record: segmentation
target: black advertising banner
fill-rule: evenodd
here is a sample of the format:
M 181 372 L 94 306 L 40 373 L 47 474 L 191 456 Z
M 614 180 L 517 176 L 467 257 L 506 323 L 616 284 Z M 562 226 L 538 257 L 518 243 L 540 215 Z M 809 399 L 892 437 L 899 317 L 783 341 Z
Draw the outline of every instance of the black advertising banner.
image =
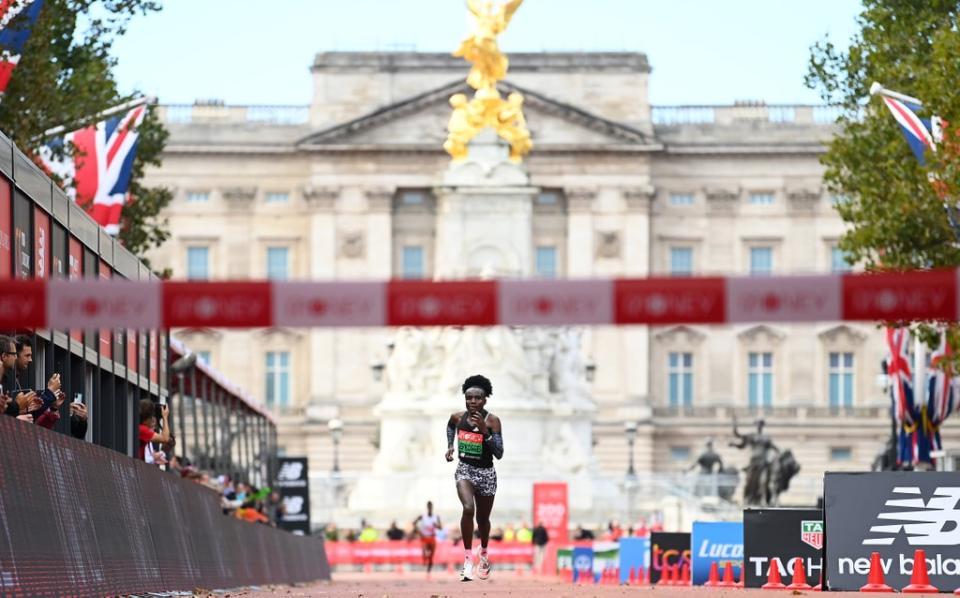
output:
M 831 533 L 825 545 L 825 573 L 827 586 L 832 590 L 856 590 L 866 583 L 871 552 L 879 552 L 886 583 L 897 590 L 909 585 L 915 549 L 924 549 L 930 583 L 944 591 L 952 591 L 960 586 L 960 474 L 947 472 L 871 472 L 867 473 L 827 473 L 824 480 L 825 524 Z
M 690 566 L 691 558 L 691 533 L 653 532 L 650 537 L 650 548 L 651 552 L 650 567 L 651 583 L 658 583 L 661 577 L 664 566 L 673 567 L 686 564 Z
M 280 527 L 294 533 L 308 535 L 310 531 L 310 516 L 308 470 L 308 462 L 306 458 L 297 458 L 279 457 L 278 462 L 278 469 L 276 486 L 279 491 L 284 509 L 280 522 Z
M 792 576 L 796 560 L 801 558 L 809 585 L 818 585 L 822 570 L 822 551 L 824 544 L 824 527 L 822 511 L 818 509 L 777 508 L 773 509 L 744 509 L 744 558 L 746 587 L 759 588 L 766 582 L 772 558 L 779 558 L 781 578 L 787 579 Z

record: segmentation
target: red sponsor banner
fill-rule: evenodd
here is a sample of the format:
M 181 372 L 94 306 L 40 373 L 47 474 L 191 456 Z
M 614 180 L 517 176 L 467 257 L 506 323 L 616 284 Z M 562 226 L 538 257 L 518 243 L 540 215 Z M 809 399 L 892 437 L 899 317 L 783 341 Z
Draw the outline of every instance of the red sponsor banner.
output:
M 388 284 L 388 326 L 477 325 L 494 325 L 498 323 L 497 297 L 497 283 L 493 281 L 448 282 L 392 281 Z
M 615 281 L 615 323 L 620 324 L 655 324 L 706 323 L 721 323 L 725 321 L 725 301 L 726 287 L 724 278 L 705 277 L 701 278 L 673 278 L 625 279 Z
M 841 277 L 837 275 L 824 276 L 802 276 L 778 278 L 762 277 L 743 277 L 727 279 L 727 321 L 732 323 L 745 322 L 777 322 L 782 321 L 801 322 L 834 321 L 841 319 Z
M 43 279 L 49 278 L 52 268 L 52 245 L 49 215 L 38 207 L 34 207 L 34 251 L 35 259 L 34 278 Z
M 157 330 L 150 330 L 149 335 L 149 380 L 153 383 L 158 383 L 159 379 L 159 338 Z
M 566 482 L 542 482 L 533 484 L 533 525 L 536 526 L 542 523 L 546 530 L 551 544 L 568 542 L 569 513 L 568 500 L 568 488 Z
M 378 282 L 344 282 L 324 283 L 302 282 L 286 282 L 273 285 L 274 326 L 320 326 L 335 327 L 358 326 L 383 326 L 386 320 L 384 299 L 386 283 Z
M 160 282 L 134 283 L 118 277 L 105 282 L 88 279 L 71 282 L 55 279 L 48 283 L 49 294 L 48 301 L 51 328 L 64 328 L 68 326 L 77 326 L 88 329 L 96 329 L 119 322 L 132 323 L 141 328 L 158 327 L 160 320 Z
M 12 280 L 4 283 L 4 293 L 0 294 L 0 329 L 46 328 L 47 315 L 46 296 L 46 288 L 44 282 L 39 280 Z
M 270 282 L 228 282 L 220 283 L 198 282 L 163 282 L 163 327 L 268 327 L 272 325 L 271 286 Z
M 102 327 L 99 331 L 100 355 L 108 359 L 112 359 L 112 333 L 110 329 Z M 102 260 L 99 264 L 99 278 L 102 280 L 110 280 L 112 277 L 112 269 Z
M 418 540 L 405 541 L 351 542 L 338 541 L 324 543 L 328 560 L 331 565 L 399 564 L 422 564 L 422 547 Z M 491 541 L 487 547 L 492 563 L 517 564 L 531 564 L 533 559 L 533 544 L 514 542 L 495 542 Z M 463 562 L 463 549 L 461 544 L 446 540 L 438 541 L 434 558 L 434 564 L 459 564 Z
M 68 276 L 69 280 L 78 280 L 82 278 L 83 274 L 83 248 L 81 242 L 74 237 L 70 236 L 68 240 Z M 83 341 L 83 331 L 80 329 L 71 329 L 70 334 L 71 338 L 76 341 L 82 343 Z
M 843 276 L 843 320 L 874 320 L 883 321 L 906 320 L 947 320 L 952 321 L 957 319 L 957 270 L 939 270 Z
M 559 325 L 582 324 L 608 324 L 612 321 L 613 303 L 613 283 L 609 280 L 578 280 L 532 281 L 506 280 L 499 282 L 499 307 L 501 323 L 511 325 Z
M 137 361 L 138 355 L 137 349 L 138 343 L 138 332 L 136 329 L 128 328 L 126 338 L 126 367 L 128 371 L 135 373 L 138 371 Z
M 0 177 L 0 280 L 7 280 L 13 277 L 12 237 L 12 220 L 11 183 L 5 178 Z

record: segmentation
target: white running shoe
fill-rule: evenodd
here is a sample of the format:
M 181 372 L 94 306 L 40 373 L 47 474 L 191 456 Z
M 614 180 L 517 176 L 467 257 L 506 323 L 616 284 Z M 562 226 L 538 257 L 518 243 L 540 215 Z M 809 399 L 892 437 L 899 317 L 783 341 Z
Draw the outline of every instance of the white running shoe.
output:
M 461 573 L 461 581 L 471 581 L 473 578 L 473 561 L 471 556 L 466 556 L 464 564 Z
M 481 553 L 477 569 L 477 575 L 478 579 L 482 580 L 486 580 L 489 576 L 491 567 L 488 555 Z

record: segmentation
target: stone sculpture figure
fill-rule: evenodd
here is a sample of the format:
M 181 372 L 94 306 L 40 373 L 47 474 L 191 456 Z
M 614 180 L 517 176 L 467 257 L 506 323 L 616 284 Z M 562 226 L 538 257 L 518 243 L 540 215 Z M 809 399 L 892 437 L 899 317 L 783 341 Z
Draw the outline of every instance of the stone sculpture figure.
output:
M 757 432 L 743 435 L 738 432 L 736 418 L 734 418 L 733 434 L 740 441 L 729 444 L 737 449 L 749 448 L 751 452 L 749 463 L 744 469 L 746 476 L 743 494 L 744 504 L 755 506 L 774 506 L 778 504 L 779 495 L 788 489 L 790 480 L 799 472 L 800 467 L 790 450 L 781 452 L 771 438 L 763 433 L 764 419 L 757 420 Z
M 472 64 L 467 80 L 468 85 L 477 90 L 468 102 L 464 94 L 456 94 L 449 99 L 454 110 L 448 123 L 448 137 L 443 147 L 457 163 L 466 160 L 468 153 L 467 144 L 484 128 L 491 127 L 511 146 L 510 161 L 520 162 L 533 146 L 522 110 L 523 98 L 521 94 L 514 92 L 504 101 L 497 88 L 497 82 L 505 78 L 508 67 L 508 58 L 499 50 L 496 37 L 504 31 L 523 0 L 509 0 L 500 7 L 491 1 L 467 0 L 468 8 L 475 18 L 476 26 L 471 34 L 463 40 L 453 55 L 463 58 Z
M 498 8 L 493 1 L 467 0 L 467 7 L 476 19 L 476 29 L 462 41 L 454 56 L 461 57 L 473 64 L 467 79 L 468 85 L 478 90 L 492 86 L 505 77 L 508 67 L 508 59 L 500 52 L 497 42 L 497 36 L 505 31 L 513 15 L 524 0 L 510 0 Z
M 714 450 L 714 442 L 713 438 L 708 438 L 703 451 L 687 470 L 690 471 L 698 467 L 700 468 L 694 487 L 694 493 L 696 496 L 719 495 L 719 481 L 716 476 L 721 473 L 724 473 L 722 459 L 718 453 Z

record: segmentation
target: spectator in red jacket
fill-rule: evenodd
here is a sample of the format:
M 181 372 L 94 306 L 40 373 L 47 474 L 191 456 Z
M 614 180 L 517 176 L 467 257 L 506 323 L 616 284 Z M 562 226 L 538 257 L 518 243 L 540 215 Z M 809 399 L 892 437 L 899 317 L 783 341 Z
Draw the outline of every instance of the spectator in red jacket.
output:
M 140 421 L 138 435 L 139 439 L 138 458 L 145 461 L 145 452 L 149 444 L 153 442 L 166 443 L 170 440 L 168 420 L 168 410 L 166 405 L 161 405 L 160 408 L 162 430 L 158 433 L 155 431 L 157 423 L 155 403 L 149 399 L 144 399 L 140 401 Z

